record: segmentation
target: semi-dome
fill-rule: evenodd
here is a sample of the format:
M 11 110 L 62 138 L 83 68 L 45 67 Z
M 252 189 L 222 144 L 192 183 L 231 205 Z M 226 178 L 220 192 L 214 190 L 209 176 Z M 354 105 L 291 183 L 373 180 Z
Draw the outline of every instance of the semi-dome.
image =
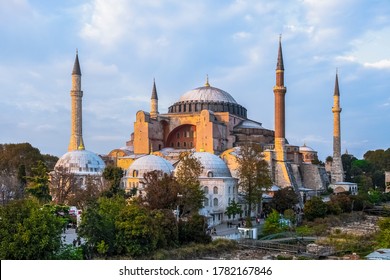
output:
M 168 161 L 161 157 L 153 155 L 147 155 L 142 157 L 135 160 L 130 166 L 127 171 L 128 176 L 130 177 L 139 178 L 143 178 L 144 174 L 145 174 L 152 171 L 160 171 L 167 174 L 171 174 L 173 172 L 174 168 L 172 164 Z
M 67 172 L 78 175 L 100 175 L 103 171 L 105 167 L 104 161 L 96 154 L 92 152 L 85 150 L 75 150 L 66 153 L 58 160 L 54 168 L 56 170 L 62 169 Z
M 201 177 L 231 177 L 231 174 L 225 162 L 219 157 L 213 154 L 206 152 L 196 152 L 192 155 L 199 160 L 203 167 L 203 170 L 200 176 Z M 179 163 L 178 167 L 181 164 Z
M 247 111 L 244 107 L 237 103 L 235 99 L 227 92 L 218 88 L 209 85 L 208 80 L 204 86 L 196 88 L 187 92 L 183 94 L 177 102 L 170 106 L 168 112 L 171 113 L 190 113 L 199 112 L 203 110 L 209 110 L 215 112 L 228 112 L 244 118 L 247 116 Z

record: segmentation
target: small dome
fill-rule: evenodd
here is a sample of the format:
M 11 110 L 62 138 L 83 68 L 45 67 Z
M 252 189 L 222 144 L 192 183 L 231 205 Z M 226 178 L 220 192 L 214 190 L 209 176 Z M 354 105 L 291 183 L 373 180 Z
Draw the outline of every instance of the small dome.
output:
M 170 174 L 174 171 L 174 168 L 172 164 L 168 161 L 161 157 L 153 155 L 147 155 L 142 157 L 135 160 L 130 166 L 127 171 L 128 176 L 130 177 L 143 178 L 144 174 L 153 171 L 162 171 L 163 173 Z
M 261 123 L 256 122 L 251 120 L 244 120 L 240 122 L 235 128 L 242 128 L 247 129 L 245 128 L 252 129 L 264 129 L 261 124 Z
M 231 174 L 225 162 L 219 157 L 213 154 L 206 152 L 196 152 L 192 155 L 199 160 L 203 167 L 203 170 L 200 176 L 203 177 L 231 177 Z
M 228 93 L 220 89 L 210 86 L 202 86 L 204 87 L 199 87 L 189 91 L 184 94 L 180 97 L 180 102 L 185 101 L 192 101 L 219 102 L 223 102 L 237 104 L 237 103 L 233 97 Z
M 66 153 L 58 160 L 54 168 L 56 170 L 62 167 L 66 171 L 78 175 L 100 175 L 103 171 L 105 167 L 105 164 L 101 158 L 96 154 L 92 152 L 85 150 L 75 150 Z
M 299 148 L 299 152 L 316 152 L 315 150 L 310 147 L 306 146 L 306 144 L 305 144 Z

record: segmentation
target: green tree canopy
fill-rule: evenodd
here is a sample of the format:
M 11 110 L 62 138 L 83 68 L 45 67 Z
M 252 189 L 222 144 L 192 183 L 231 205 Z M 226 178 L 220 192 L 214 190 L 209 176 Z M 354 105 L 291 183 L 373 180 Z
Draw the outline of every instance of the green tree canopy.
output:
M 28 193 L 35 197 L 43 204 L 47 202 L 50 202 L 52 198 L 50 194 L 49 179 L 48 173 L 47 172 L 47 168 L 44 162 L 42 161 L 38 161 L 37 165 L 31 169 L 32 176 L 27 177 L 28 182 L 27 189 Z
M 263 192 L 267 190 L 272 184 L 272 181 L 269 174 L 269 167 L 262 154 L 262 149 L 260 145 L 254 144 L 250 144 L 241 146 L 237 156 L 237 164 L 238 162 L 237 174 L 239 181 L 240 192 L 242 193 L 244 199 L 248 205 L 249 212 L 245 214 L 249 216 L 253 205 L 261 202 Z
M 312 221 L 317 218 L 322 218 L 326 216 L 327 211 L 327 207 L 326 203 L 322 201 L 323 200 L 319 197 L 315 196 L 306 202 L 304 206 L 304 216 L 307 220 Z
M 203 207 L 203 203 L 205 196 L 203 191 L 200 186 L 199 176 L 203 170 L 203 167 L 201 163 L 192 153 L 187 152 L 180 155 L 180 161 L 177 167 L 175 174 L 176 179 L 180 186 L 179 190 L 181 197 L 180 202 L 181 208 L 183 213 L 190 213 L 195 214 Z
M 283 213 L 286 209 L 291 209 L 299 202 L 298 197 L 294 190 L 293 189 L 289 187 L 290 188 L 283 188 L 276 192 L 275 192 L 270 205 L 273 209 L 276 209 L 279 213 Z
M 61 246 L 61 234 L 63 229 L 64 223 L 63 219 L 55 215 L 50 207 L 42 207 L 36 200 L 30 199 L 14 201 L 0 208 L 0 259 L 14 259 L 19 260 L 23 259 L 36 260 L 52 259 Z

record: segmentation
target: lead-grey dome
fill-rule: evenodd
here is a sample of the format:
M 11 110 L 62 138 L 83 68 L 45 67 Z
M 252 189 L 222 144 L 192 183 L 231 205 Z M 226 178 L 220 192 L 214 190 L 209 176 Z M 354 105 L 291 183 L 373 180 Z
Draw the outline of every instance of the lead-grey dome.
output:
M 170 106 L 168 112 L 171 113 L 190 113 L 199 112 L 203 110 L 209 110 L 215 112 L 228 112 L 244 118 L 247 116 L 247 111 L 244 107 L 237 103 L 235 99 L 227 92 L 218 88 L 210 86 L 207 80 L 205 86 L 199 87 L 189 91 L 185 93 L 180 97 L 179 101 Z
M 218 178 L 225 177 L 231 177 L 231 173 L 226 164 L 221 158 L 213 154 L 206 152 L 196 152 L 192 154 L 195 158 L 199 160 L 203 167 L 202 173 L 201 173 L 200 177 L 220 177 Z M 180 162 L 177 167 L 176 168 L 180 167 Z
M 180 97 L 179 101 L 183 102 L 184 101 L 196 101 L 217 102 L 223 102 L 237 104 L 235 100 L 230 94 L 225 91 L 221 90 L 221 89 L 210 86 L 202 86 L 204 87 L 199 87 L 189 91 L 184 94 Z
M 139 178 L 143 178 L 144 174 L 153 171 L 160 171 L 167 174 L 171 174 L 173 172 L 174 168 L 172 164 L 168 161 L 161 157 L 153 155 L 147 155 L 142 157 L 135 160 L 130 166 L 127 171 L 127 175 L 130 177 Z
M 105 167 L 104 161 L 96 154 L 92 152 L 85 150 L 75 150 L 66 153 L 58 160 L 54 168 L 56 170 L 62 169 L 67 172 L 78 175 L 101 175 Z

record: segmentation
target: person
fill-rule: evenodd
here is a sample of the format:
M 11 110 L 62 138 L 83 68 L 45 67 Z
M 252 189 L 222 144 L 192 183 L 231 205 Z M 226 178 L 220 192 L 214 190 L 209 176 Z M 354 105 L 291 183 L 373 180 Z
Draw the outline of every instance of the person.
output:
M 213 235 L 216 235 L 216 228 L 214 226 L 213 231 Z

